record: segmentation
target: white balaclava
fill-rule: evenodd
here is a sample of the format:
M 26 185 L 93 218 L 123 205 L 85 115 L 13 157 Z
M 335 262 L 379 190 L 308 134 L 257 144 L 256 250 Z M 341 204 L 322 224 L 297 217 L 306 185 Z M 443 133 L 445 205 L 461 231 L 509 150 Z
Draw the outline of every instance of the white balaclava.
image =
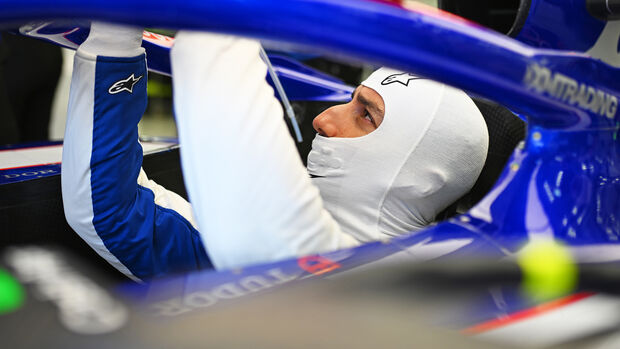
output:
M 377 92 L 383 99 L 385 106 L 384 120 L 377 129 L 366 135 L 355 138 L 330 138 L 317 135 L 313 142 L 307 166 L 313 182 L 319 189 L 326 208 L 339 224 L 342 230 L 360 241 L 365 242 L 419 230 L 434 221 L 436 215 L 470 190 L 476 181 L 484 165 L 488 147 L 488 131 L 482 115 L 471 99 L 462 91 L 437 82 L 387 68 L 380 68 L 361 84 Z

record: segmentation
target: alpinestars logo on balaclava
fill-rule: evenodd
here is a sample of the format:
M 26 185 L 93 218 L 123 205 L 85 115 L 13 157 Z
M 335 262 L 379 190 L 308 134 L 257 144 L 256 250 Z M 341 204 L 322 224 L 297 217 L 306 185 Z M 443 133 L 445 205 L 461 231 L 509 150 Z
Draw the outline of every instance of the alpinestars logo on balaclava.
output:
M 409 73 L 401 73 L 397 74 L 394 74 L 390 75 L 381 82 L 381 85 L 385 86 L 394 83 L 399 83 L 405 86 L 409 86 L 409 81 L 413 80 L 420 79 L 420 78 L 416 76 Z
M 141 76 L 140 76 L 136 78 L 134 74 L 133 73 L 127 78 L 116 82 L 109 88 L 108 92 L 111 94 L 116 94 L 125 91 L 129 91 L 127 92 L 132 93 L 134 85 L 143 77 Z

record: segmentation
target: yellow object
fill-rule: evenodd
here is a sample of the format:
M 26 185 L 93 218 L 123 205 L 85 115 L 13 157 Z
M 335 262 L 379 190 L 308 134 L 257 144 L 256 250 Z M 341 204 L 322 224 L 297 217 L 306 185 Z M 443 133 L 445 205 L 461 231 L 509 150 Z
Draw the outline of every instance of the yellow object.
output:
M 547 300 L 568 294 L 573 291 L 576 285 L 578 277 L 578 270 L 571 254 L 567 248 L 555 241 L 547 240 L 549 241 L 535 241 L 528 244 L 519 254 L 518 259 L 518 263 L 522 270 L 523 278 L 521 287 L 523 292 L 528 296 L 537 301 Z
M 172 88 L 171 84 L 154 80 L 149 80 L 147 83 L 147 94 L 149 97 L 162 98 L 172 98 Z

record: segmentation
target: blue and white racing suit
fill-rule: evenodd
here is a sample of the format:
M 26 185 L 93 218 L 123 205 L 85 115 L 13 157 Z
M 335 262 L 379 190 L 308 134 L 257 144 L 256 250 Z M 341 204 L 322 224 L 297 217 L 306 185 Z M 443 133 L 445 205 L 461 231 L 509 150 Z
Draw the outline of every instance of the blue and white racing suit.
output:
M 282 112 L 265 80 L 265 67 L 258 57 L 258 44 L 248 40 L 194 33 L 183 33 L 178 36 L 172 56 L 176 112 L 182 151 L 184 171 L 193 166 L 209 169 L 203 176 L 186 178 L 190 198 L 199 204 L 196 211 L 201 227 L 200 233 L 188 202 L 150 180 L 141 168 L 142 149 L 138 141 L 138 123 L 146 107 L 147 72 L 144 53 L 131 57 L 108 57 L 79 48 L 75 57 L 62 164 L 62 190 L 66 217 L 72 228 L 100 255 L 119 270 L 133 279 L 145 279 L 176 272 L 216 267 L 223 269 L 349 247 L 359 244 L 352 236 L 343 233 L 323 205 L 318 191 L 311 183 L 297 155 L 282 118 Z M 195 139 L 198 131 L 208 139 L 208 149 L 198 149 L 187 140 Z M 207 193 L 196 192 L 196 180 L 212 184 Z

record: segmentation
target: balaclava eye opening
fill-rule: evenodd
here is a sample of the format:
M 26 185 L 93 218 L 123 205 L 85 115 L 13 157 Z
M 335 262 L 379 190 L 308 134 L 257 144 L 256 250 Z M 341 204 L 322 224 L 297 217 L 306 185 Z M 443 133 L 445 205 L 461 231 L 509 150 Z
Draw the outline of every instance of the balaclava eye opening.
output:
M 383 99 L 385 106 L 384 120 L 376 130 L 367 135 L 357 138 L 315 137 L 308 159 L 308 172 L 313 176 L 312 181 L 319 189 L 326 208 L 340 225 L 341 229 L 363 242 L 370 241 L 418 230 L 431 223 L 439 212 L 470 190 L 480 173 L 485 162 L 488 146 L 488 133 L 483 117 L 471 99 L 462 91 L 430 80 L 387 68 L 380 68 L 361 84 L 377 92 Z

